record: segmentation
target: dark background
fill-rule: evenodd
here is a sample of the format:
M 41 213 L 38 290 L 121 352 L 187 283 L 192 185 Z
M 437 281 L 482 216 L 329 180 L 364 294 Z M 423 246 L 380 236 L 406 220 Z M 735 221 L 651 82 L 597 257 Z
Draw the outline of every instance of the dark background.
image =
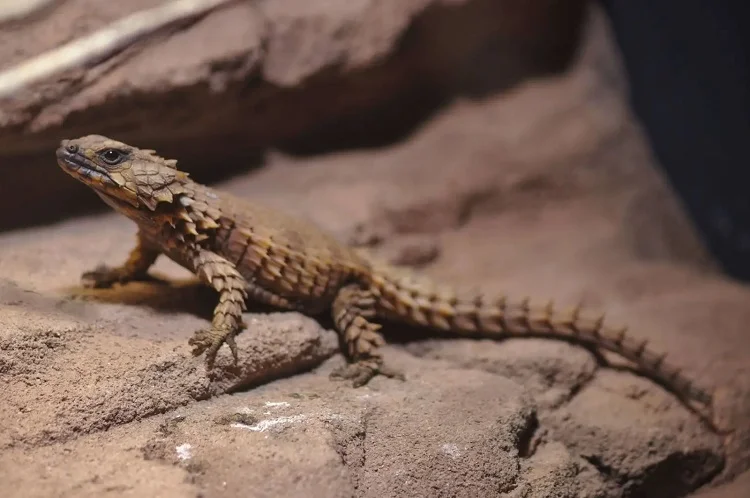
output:
M 685 0 L 678 2 L 646 0 L 601 0 L 611 20 L 628 74 L 633 106 L 646 131 L 654 152 L 708 246 L 730 275 L 743 280 L 750 280 L 750 65 L 748 56 L 750 44 L 750 8 L 747 2 L 714 0 Z

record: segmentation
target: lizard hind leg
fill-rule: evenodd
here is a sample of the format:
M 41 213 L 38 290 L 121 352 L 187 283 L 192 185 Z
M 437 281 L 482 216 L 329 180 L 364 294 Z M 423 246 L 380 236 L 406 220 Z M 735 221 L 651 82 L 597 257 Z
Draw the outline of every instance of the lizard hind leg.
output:
M 354 387 L 359 387 L 366 384 L 377 375 L 404 380 L 404 375 L 399 371 L 391 368 L 384 364 L 380 347 L 384 345 L 385 341 L 380 332 L 380 325 L 367 320 L 375 316 L 375 301 L 370 291 L 357 284 L 350 284 L 340 289 L 332 304 L 332 313 L 335 326 L 341 335 L 346 349 L 345 355 L 350 363 L 331 372 L 331 379 L 348 379 L 352 381 Z

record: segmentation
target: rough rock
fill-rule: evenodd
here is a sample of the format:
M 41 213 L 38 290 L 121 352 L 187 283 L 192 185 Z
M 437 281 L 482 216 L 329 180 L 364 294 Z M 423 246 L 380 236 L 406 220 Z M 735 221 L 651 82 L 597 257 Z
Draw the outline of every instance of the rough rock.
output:
M 4 320 L 0 338 L 0 372 L 8 389 L 0 413 L 0 449 L 37 446 L 115 427 L 241 388 L 246 388 L 312 368 L 337 352 L 338 342 L 335 332 L 324 330 L 311 319 L 295 314 L 273 314 L 248 317 L 249 333 L 238 338 L 238 348 L 245 360 L 236 367 L 230 367 L 231 357 L 225 354 L 217 359 L 224 369 L 208 377 L 203 361 L 192 357 L 186 341 L 192 331 L 205 327 L 205 323 L 184 306 L 202 308 L 194 294 L 202 294 L 195 286 L 174 289 L 164 285 L 149 287 L 139 284 L 98 294 L 95 299 L 85 290 L 55 297 L 38 287 L 21 288 L 12 281 L 4 281 L 0 286 L 0 304 Z M 146 302 L 152 310 L 126 314 L 105 304 L 109 301 L 134 304 Z
M 48 152 L 63 138 L 90 133 L 116 134 L 119 138 L 181 157 L 180 163 L 203 180 L 213 180 L 258 164 L 263 149 L 280 146 L 300 152 L 381 145 L 402 137 L 445 101 L 472 88 L 484 91 L 507 86 L 528 76 L 559 70 L 571 58 L 580 29 L 584 2 L 537 1 L 521 7 L 515 1 L 473 0 L 340 0 L 321 2 L 265 0 L 235 3 L 192 22 L 170 27 L 86 68 L 53 77 L 0 102 L 0 185 L 11 183 L 16 187 L 0 196 L 0 227 L 17 227 L 56 219 L 63 204 L 67 213 L 78 213 L 99 203 L 78 184 L 36 181 L 50 168 Z M 0 73 L 63 43 L 91 33 L 124 16 L 158 5 L 164 0 L 113 2 L 106 0 L 64 0 L 45 14 L 0 30 Z M 56 201 L 32 211 L 10 213 L 9 209 L 19 200 L 15 192 Z M 496 69 L 477 73 L 476 66 Z
M 750 472 L 745 472 L 732 482 L 716 487 L 704 490 L 695 494 L 695 498 L 732 498 L 745 495 L 750 488 Z

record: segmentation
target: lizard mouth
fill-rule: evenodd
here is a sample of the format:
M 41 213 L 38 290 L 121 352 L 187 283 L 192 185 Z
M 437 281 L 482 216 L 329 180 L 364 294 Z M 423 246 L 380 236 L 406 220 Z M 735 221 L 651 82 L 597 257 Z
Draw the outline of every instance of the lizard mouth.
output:
M 93 163 L 78 152 L 79 151 L 72 152 L 63 144 L 56 151 L 57 162 L 64 170 L 77 179 L 93 187 L 99 186 L 112 187 L 118 186 L 111 178 L 106 170 Z

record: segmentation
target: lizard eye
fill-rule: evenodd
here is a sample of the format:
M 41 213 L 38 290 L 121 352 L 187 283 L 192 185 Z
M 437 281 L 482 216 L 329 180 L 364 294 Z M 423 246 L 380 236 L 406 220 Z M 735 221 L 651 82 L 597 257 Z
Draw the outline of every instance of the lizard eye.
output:
M 119 150 L 115 149 L 105 149 L 104 151 L 100 152 L 100 156 L 107 164 L 111 165 L 115 165 L 119 163 L 126 157 L 125 153 Z

